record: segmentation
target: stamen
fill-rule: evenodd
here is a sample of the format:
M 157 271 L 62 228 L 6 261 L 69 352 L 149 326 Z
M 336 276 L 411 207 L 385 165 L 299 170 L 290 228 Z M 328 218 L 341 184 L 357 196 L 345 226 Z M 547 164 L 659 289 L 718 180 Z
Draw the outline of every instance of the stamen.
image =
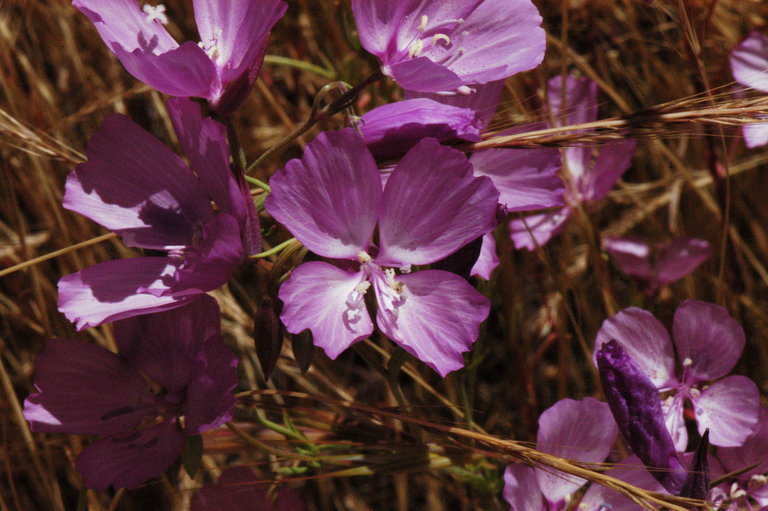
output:
M 426 15 L 422 15 L 418 29 L 419 32 L 422 32 L 426 31 L 426 27 L 428 22 L 428 16 Z
M 412 43 L 409 49 L 408 56 L 409 58 L 413 58 L 419 55 L 423 49 L 424 45 L 423 40 L 419 39 Z
M 395 281 L 395 270 L 391 268 L 387 268 L 385 272 L 387 279 L 387 285 L 398 293 L 401 293 L 403 289 L 403 283 Z
M 744 489 L 740 488 L 736 482 L 734 482 L 731 487 L 730 494 L 731 499 L 734 500 L 744 497 L 748 496 L 747 495 L 746 491 Z
M 364 282 L 361 282 L 355 286 L 355 291 L 361 295 L 365 295 L 367 291 L 370 287 L 371 283 L 367 281 L 362 281 Z
M 411 273 L 412 269 L 412 265 L 410 264 L 406 264 L 400 267 L 400 273 L 405 274 Z
M 748 484 L 748 488 L 757 488 L 762 486 L 768 483 L 768 475 L 762 474 L 756 474 L 750 477 Z
M 157 21 L 164 25 L 168 24 L 169 20 L 165 14 L 166 8 L 163 4 L 159 4 L 156 6 L 145 4 L 142 8 L 143 12 L 147 14 L 145 21 L 149 23 Z
M 364 251 L 360 251 L 357 255 L 358 260 L 362 263 L 364 264 L 366 263 L 370 263 L 372 260 L 371 256 L 366 252 Z
M 683 368 L 684 367 L 688 367 L 692 365 L 693 363 L 692 359 L 688 357 L 686 357 L 682 363 Z
M 438 33 L 433 35 L 433 45 L 437 45 L 440 41 L 444 41 L 444 46 L 448 46 L 451 44 L 451 40 L 449 36 L 445 34 L 441 33 Z
M 693 398 L 698 398 L 701 396 L 701 392 L 700 390 L 695 388 L 691 388 L 690 391 L 690 396 Z

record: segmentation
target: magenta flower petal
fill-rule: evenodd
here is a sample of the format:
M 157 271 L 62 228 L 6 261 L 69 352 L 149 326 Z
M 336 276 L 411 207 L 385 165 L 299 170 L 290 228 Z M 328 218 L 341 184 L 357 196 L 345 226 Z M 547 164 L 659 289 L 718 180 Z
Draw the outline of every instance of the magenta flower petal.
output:
M 593 484 L 586 492 L 580 503 L 579 509 L 586 511 L 641 511 L 641 507 L 633 501 L 619 492 L 598 484 Z M 633 455 L 617 463 L 615 468 L 608 470 L 605 474 L 643 489 L 659 493 L 667 493 L 663 486 L 649 473 L 643 462 Z
M 158 140 L 125 116 L 113 115 L 107 118 L 89 142 L 87 150 L 88 161 L 78 165 L 68 178 L 64 200 L 64 207 L 82 214 L 119 234 L 128 245 L 159 249 L 189 246 L 193 237 L 195 220 L 206 220 L 212 217 L 213 213 L 206 197 L 186 163 Z
M 548 120 L 556 126 L 560 126 L 589 123 L 596 120 L 598 116 L 597 92 L 598 93 L 597 83 L 587 78 L 577 78 L 570 75 L 562 76 L 557 75 L 549 80 L 547 86 L 547 99 L 549 106 L 549 114 L 552 118 Z
M 83 450 L 76 462 L 76 467 L 82 476 L 85 487 L 105 492 L 109 487 L 130 489 L 138 487 L 148 479 L 161 475 L 181 454 L 184 444 L 184 438 L 175 421 L 166 421 L 152 428 L 140 429 L 127 436 L 112 436 L 98 439 Z
M 479 325 L 487 317 L 490 307 L 488 300 L 461 278 L 451 273 L 438 270 L 426 270 L 408 274 L 396 275 L 393 283 L 387 281 L 382 272 L 376 275 L 373 282 L 378 304 L 377 323 L 382 332 L 395 342 L 443 376 L 464 366 L 462 353 L 469 350 L 479 335 Z
M 700 397 L 691 400 L 695 411 L 699 432 L 710 429 L 710 440 L 713 445 L 728 447 L 740 446 L 752 432 L 756 425 L 760 414 L 760 400 L 758 388 L 753 381 L 744 376 L 732 375 L 712 384 L 701 392 Z
M 761 474 L 768 473 L 768 407 L 764 406 L 760 408 L 759 419 L 751 435 L 746 439 L 742 445 L 735 447 L 718 447 L 717 452 L 717 457 L 722 463 L 726 471 L 729 472 L 744 468 L 753 464 L 759 464 L 755 468 L 745 473 L 742 477 L 749 477 L 756 474 Z
M 166 310 L 183 305 L 190 298 L 164 295 L 181 262 L 162 257 L 141 257 L 103 262 L 64 277 L 58 283 L 59 296 L 58 301 L 58 308 L 71 321 L 76 323 L 78 330 L 137 315 Z
M 745 335 L 743 329 L 728 313 L 724 308 L 713 304 L 696 300 L 686 300 L 676 309 L 672 330 L 678 355 L 683 364 L 686 381 L 695 382 L 715 379 L 723 376 L 732 370 L 745 347 Z M 713 428 L 711 441 L 717 446 L 715 433 Z
M 553 207 L 563 205 L 564 184 L 557 174 L 561 167 L 560 154 L 557 149 L 512 150 L 508 149 L 490 149 L 474 153 L 470 159 L 476 176 L 486 176 L 490 178 L 500 194 L 499 201 L 509 211 L 523 211 Z
M 355 259 L 360 251 L 367 251 L 379 214 L 382 192 L 380 179 L 376 165 L 363 140 L 352 128 L 339 131 L 322 133 L 308 145 L 302 158 L 291 160 L 270 179 L 272 190 L 265 203 L 267 211 L 309 249 L 320 255 L 335 258 Z
M 481 277 L 486 280 L 490 280 L 492 272 L 499 264 L 499 258 L 496 252 L 496 241 L 492 231 L 483 236 L 480 254 L 472 269 L 471 267 L 470 275 Z
M 536 449 L 557 456 L 589 463 L 596 463 L 604 461 L 614 444 L 618 431 L 616 423 L 607 404 L 592 398 L 580 400 L 562 399 L 540 415 Z M 563 473 L 537 468 L 535 472 L 541 492 L 550 503 L 557 503 L 573 493 L 587 481 L 584 479 Z
M 517 249 L 525 249 L 532 251 L 545 244 L 557 234 L 563 230 L 571 214 L 571 209 L 567 206 L 558 211 L 528 216 L 521 218 L 509 221 L 510 236 L 514 244 Z
M 389 158 L 402 156 L 423 138 L 432 137 L 441 141 L 458 139 L 472 141 L 480 141 L 480 127 L 473 111 L 468 109 L 445 105 L 429 99 L 413 99 L 383 105 L 362 116 L 361 131 L 370 151 L 376 158 Z
M 383 72 L 393 77 L 398 84 L 407 89 L 425 92 L 451 91 L 468 84 L 480 84 L 502 79 L 518 72 L 536 67 L 542 60 L 545 47 L 545 35 L 540 26 L 541 18 L 534 5 L 528 0 L 477 0 L 465 2 L 370 0 L 353 0 L 352 6 L 363 47 L 381 59 Z
M 666 489 L 673 493 L 678 492 L 683 485 L 686 475 L 677 456 L 675 446 L 664 422 L 664 417 L 657 389 L 640 366 L 636 363 L 616 340 L 611 339 L 602 345 L 596 355 L 597 363 L 603 388 L 620 433 L 633 452 L 649 467 L 659 470 L 652 473 Z
M 384 191 L 382 212 L 379 220 L 380 252 L 376 260 L 378 264 L 396 266 L 403 264 L 427 264 L 441 259 L 454 252 L 472 240 L 492 230 L 496 225 L 496 209 L 498 194 L 489 179 L 472 177 L 472 168 L 462 152 L 440 145 L 436 139 L 424 139 L 407 153 L 390 176 Z
M 747 86 L 758 90 L 762 92 L 768 92 L 768 37 L 758 32 L 752 32 L 743 41 L 732 50 L 730 60 L 733 75 L 736 81 Z
M 38 357 L 36 363 L 35 392 L 26 399 L 24 405 L 24 415 L 33 431 L 109 435 L 130 432 L 138 426 L 147 415 L 153 415 L 160 403 L 137 371 L 127 363 L 125 359 L 101 347 L 80 341 L 65 339 L 54 339 L 47 343 L 46 348 Z
M 233 466 L 223 471 L 216 484 L 206 486 L 194 494 L 191 501 L 191 511 L 304 511 L 304 504 L 296 492 L 287 487 L 282 487 L 278 490 L 276 499 L 273 504 L 263 486 L 258 486 L 262 481 L 248 466 Z
M 597 200 L 605 197 L 622 174 L 630 167 L 636 144 L 634 140 L 629 139 L 607 143 L 599 148 L 599 152 L 588 172 L 581 176 L 574 176 L 575 185 L 583 200 Z
M 510 511 L 538 511 L 544 508 L 544 504 L 542 492 L 539 488 L 534 469 L 530 467 L 520 464 L 515 464 L 507 467 L 504 473 L 504 488 L 503 493 L 504 499 L 510 504 Z
M 281 319 L 289 332 L 297 334 L 308 328 L 312 331 L 314 344 L 324 349 L 327 355 L 333 359 L 352 344 L 369 336 L 373 330 L 373 325 L 365 306 L 364 295 L 367 285 L 364 272 L 349 272 L 324 262 L 309 262 L 301 265 L 294 270 L 290 278 L 280 287 L 279 297 L 284 303 Z
M 214 109 L 223 114 L 231 113 L 241 104 L 251 89 L 258 75 L 264 56 L 270 32 L 275 24 L 284 14 L 287 8 L 287 3 L 277 0 L 194 0 L 194 13 L 202 45 L 208 52 L 216 68 L 217 82 L 212 88 L 208 97 Z
M 595 353 L 609 340 L 614 339 L 623 347 L 627 354 L 645 373 L 658 389 L 676 381 L 674 373 L 674 354 L 672 342 L 666 329 L 651 313 L 634 307 L 630 307 L 605 320 L 597 334 L 595 349 Z
M 404 91 L 405 100 L 419 98 L 428 98 L 443 104 L 465 109 L 470 109 L 475 112 L 476 118 L 480 129 L 486 128 L 489 124 L 500 102 L 505 80 L 502 79 L 484 84 L 472 85 L 473 91 L 467 94 L 451 94 L 449 95 L 408 90 Z
M 672 241 L 661 250 L 658 259 L 657 279 L 661 284 L 669 283 L 684 277 L 689 274 L 698 266 L 709 258 L 711 254 L 711 248 L 708 242 L 702 239 L 688 238 L 679 238 Z

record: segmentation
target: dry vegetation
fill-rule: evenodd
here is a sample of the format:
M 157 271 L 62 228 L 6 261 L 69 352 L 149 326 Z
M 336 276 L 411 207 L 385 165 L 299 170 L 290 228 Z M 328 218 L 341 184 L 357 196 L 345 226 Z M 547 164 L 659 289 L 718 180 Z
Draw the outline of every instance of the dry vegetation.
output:
M 123 112 L 173 146 L 163 97 L 127 74 L 104 45 L 90 23 L 65 0 L 2 0 L 0 6 L 0 270 L 59 250 L 61 254 L 0 277 L 0 511 L 85 509 L 100 510 L 186 509 L 192 491 L 215 478 L 226 465 L 245 464 L 257 467 L 267 484 L 284 483 L 300 490 L 308 510 L 507 509 L 501 497 L 501 468 L 516 459 L 578 471 L 583 469 L 532 451 L 538 415 L 560 398 L 599 395 L 599 385 L 589 356 L 595 333 L 606 316 L 631 305 L 645 307 L 666 322 L 680 301 L 693 297 L 723 304 L 747 331 L 747 349 L 735 372 L 750 376 L 768 397 L 768 152 L 744 150 L 737 125 L 748 121 L 747 111 L 768 111 L 768 105 L 735 97 L 726 55 L 748 31 L 768 23 L 768 4 L 761 0 L 603 0 L 537 1 L 550 39 L 544 65 L 509 79 L 494 130 L 537 119 L 542 106 L 541 89 L 547 78 L 570 69 L 599 81 L 602 119 L 595 139 L 632 135 L 640 139 L 633 165 L 605 202 L 581 214 L 565 233 L 536 253 L 514 251 L 505 235 L 499 236 L 502 262 L 492 283 L 478 284 L 494 305 L 465 370 L 443 379 L 412 358 L 398 375 L 386 370 L 393 343 L 376 337 L 330 361 L 317 349 L 310 370 L 301 371 L 312 351 L 297 340 L 286 344 L 271 380 L 265 381 L 258 364 L 252 334 L 254 318 L 274 295 L 280 275 L 306 254 L 300 250 L 241 269 L 229 286 L 217 292 L 227 341 L 241 356 L 241 399 L 231 428 L 206 433 L 203 465 L 193 480 L 184 473 L 110 495 L 82 492 L 72 463 L 87 438 L 29 433 L 19 407 L 32 388 L 36 357 L 50 337 L 74 337 L 113 347 L 109 325 L 78 333 L 56 308 L 56 280 L 95 262 L 131 254 L 115 237 L 74 249 L 75 245 L 107 233 L 90 221 L 61 208 L 64 178 L 82 157 L 87 140 L 108 113 Z M 274 31 L 261 79 L 236 120 L 249 163 L 309 116 L 315 94 L 330 80 L 358 83 L 375 68 L 375 62 L 360 49 L 347 1 L 290 0 L 290 9 Z M 648 299 L 600 251 L 600 236 L 632 234 L 655 240 L 694 235 L 712 243 L 715 255 L 692 275 Z M 264 180 L 321 130 L 342 127 L 345 117 L 338 113 L 265 162 L 253 175 Z M 400 97 L 398 88 L 382 81 L 368 88 L 354 105 L 359 112 Z M 177 34 L 196 39 L 190 1 L 167 0 Z M 532 139 L 486 139 L 482 144 L 569 144 L 568 136 L 543 132 Z M 297 430 L 283 435 L 265 426 L 286 416 Z M 285 57 L 317 66 L 302 68 L 271 56 Z M 288 237 L 281 231 L 265 239 L 274 246 Z

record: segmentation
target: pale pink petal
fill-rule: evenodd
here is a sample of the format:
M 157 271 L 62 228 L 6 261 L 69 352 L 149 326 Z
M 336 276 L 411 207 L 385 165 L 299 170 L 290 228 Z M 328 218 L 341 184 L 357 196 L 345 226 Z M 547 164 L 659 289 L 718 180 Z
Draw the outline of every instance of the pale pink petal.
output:
M 753 31 L 737 46 L 731 51 L 730 61 L 733 74 L 736 81 L 742 84 L 753 88 L 763 92 L 768 92 L 768 37 L 758 32 Z
M 586 492 L 577 509 L 581 511 L 643 511 L 640 506 L 619 492 L 599 484 L 593 484 Z M 659 493 L 666 494 L 667 492 L 663 487 L 648 471 L 642 462 L 635 456 L 631 456 L 617 463 L 616 467 L 604 472 L 609 476 L 631 484 L 637 487 Z
M 556 175 L 562 165 L 559 151 L 555 149 L 489 149 L 474 153 L 470 159 L 476 176 L 486 176 L 490 178 L 500 194 L 499 201 L 509 211 L 525 211 L 559 206 L 563 205 L 564 182 Z
M 82 451 L 76 462 L 76 466 L 83 478 L 84 487 L 104 492 L 111 486 L 115 488 L 135 488 L 152 478 L 160 476 L 181 454 L 184 444 L 184 437 L 179 430 L 175 421 L 166 421 L 156 426 L 138 430 L 134 433 L 125 437 L 116 436 L 101 438 L 95 441 Z
M 674 355 L 672 342 L 666 329 L 650 312 L 633 307 L 630 307 L 605 320 L 597 334 L 594 353 L 596 353 L 605 342 L 614 339 L 625 349 L 627 354 L 648 376 L 656 387 L 661 388 L 676 381 L 674 370 Z
M 406 154 L 388 179 L 384 192 L 382 213 L 379 222 L 380 248 L 377 263 L 389 266 L 398 266 L 402 264 L 427 264 L 446 257 L 474 239 L 492 230 L 496 225 L 496 207 L 498 200 L 498 193 L 488 178 L 476 178 L 472 176 L 472 168 L 464 154 L 454 149 L 440 145 L 436 139 L 426 138 Z
M 507 467 L 504 473 L 504 487 L 503 494 L 504 498 L 510 506 L 510 511 L 539 511 L 544 509 L 544 501 L 542 493 L 538 486 L 536 476 L 533 468 L 520 464 L 515 464 Z
M 480 277 L 486 280 L 490 280 L 492 272 L 499 264 L 499 258 L 496 252 L 496 242 L 492 231 L 483 236 L 480 254 L 470 272 L 471 275 Z
M 744 138 L 745 144 L 748 148 L 753 148 L 768 144 L 768 122 L 752 122 L 742 126 L 742 133 Z
M 270 179 L 272 191 L 264 204 L 267 211 L 309 249 L 319 255 L 335 258 L 355 259 L 360 251 L 367 250 L 378 218 L 382 192 L 380 178 L 376 165 L 361 136 L 353 129 L 322 133 L 306 147 L 304 157 L 290 161 Z
M 747 437 L 751 434 L 757 423 L 760 413 L 760 398 L 758 389 L 754 382 L 745 376 L 733 375 L 714 383 L 702 391 L 701 396 L 692 400 L 699 430 L 702 434 L 706 429 L 710 429 L 710 440 L 713 445 L 728 447 L 734 447 L 742 445 Z
M 517 249 L 525 249 L 532 251 L 544 245 L 548 242 L 556 235 L 562 231 L 570 217 L 572 210 L 568 207 L 564 207 L 560 210 L 542 214 L 532 215 L 514 219 L 509 222 L 510 236 L 514 244 Z
M 743 329 L 729 314 L 726 309 L 713 304 L 696 300 L 686 300 L 677 309 L 674 316 L 672 331 L 678 355 L 683 364 L 684 382 L 695 382 L 715 379 L 723 376 L 731 371 L 740 357 L 745 345 L 745 335 Z
M 561 400 L 540 415 L 536 449 L 557 456 L 588 463 L 598 463 L 604 461 L 614 444 L 618 431 L 616 423 L 608 405 L 593 398 L 586 398 L 579 401 L 568 399 Z M 539 488 L 546 499 L 552 503 L 560 502 L 584 484 L 586 480 L 568 474 L 537 468 L 536 473 Z
M 58 287 L 59 293 L 58 308 L 69 320 L 76 323 L 78 330 L 137 315 L 166 310 L 183 305 L 189 298 L 161 295 L 167 291 L 180 262 L 163 257 L 139 257 L 103 262 L 66 276 L 59 280 Z
M 736 447 L 718 447 L 717 452 L 718 458 L 722 463 L 726 471 L 730 472 L 744 468 L 754 464 L 759 464 L 755 468 L 745 473 L 743 477 L 749 477 L 755 474 L 759 474 L 768 473 L 768 407 L 764 406 L 760 408 L 759 420 L 755 426 L 753 433 L 744 441 L 743 445 Z
M 479 326 L 489 313 L 489 300 L 473 288 L 463 279 L 451 273 L 439 270 L 426 270 L 408 274 L 396 275 L 393 282 L 388 282 L 386 277 L 379 271 L 373 281 L 378 303 L 377 324 L 382 332 L 395 342 L 443 376 L 464 366 L 463 352 L 468 351 L 479 335 Z
M 367 288 L 364 272 L 350 272 L 324 262 L 307 262 L 295 269 L 288 280 L 280 286 L 279 297 L 284 305 L 281 315 L 281 319 L 289 332 L 297 334 L 307 329 L 312 331 L 314 344 L 324 349 L 328 356 L 334 359 L 352 344 L 369 336 L 374 329 L 364 301 L 364 293 Z
M 665 424 L 672 438 L 676 451 L 681 452 L 687 450 L 688 438 L 687 429 L 684 418 L 684 407 L 683 397 L 680 393 L 676 395 L 668 397 L 662 404 L 662 409 L 664 413 Z
M 48 342 L 45 349 L 36 360 L 35 391 L 24 402 L 24 415 L 33 431 L 57 432 L 61 433 L 111 435 L 131 432 L 144 420 L 155 415 L 160 408 L 161 402 L 151 391 L 137 370 L 123 358 L 99 346 L 69 339 L 55 339 Z

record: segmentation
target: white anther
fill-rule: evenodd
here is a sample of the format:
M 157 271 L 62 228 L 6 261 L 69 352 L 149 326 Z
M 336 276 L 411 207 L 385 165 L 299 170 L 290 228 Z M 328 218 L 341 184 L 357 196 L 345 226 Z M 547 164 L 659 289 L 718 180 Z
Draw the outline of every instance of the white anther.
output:
M 701 392 L 699 389 L 695 388 L 691 388 L 690 391 L 690 396 L 695 399 L 699 398 L 701 396 Z
M 732 500 L 735 500 L 747 496 L 747 494 L 745 490 L 739 487 L 739 485 L 735 482 L 734 482 L 731 487 L 730 492 L 730 496 Z
M 358 260 L 362 263 L 370 263 L 372 260 L 371 256 L 366 252 L 364 251 L 360 251 L 357 255 Z
M 408 56 L 409 58 L 413 58 L 419 55 L 423 49 L 424 42 L 420 39 L 413 42 L 409 49 Z
M 355 291 L 361 295 L 365 295 L 367 291 L 370 287 L 371 286 L 370 282 L 366 281 L 365 281 L 358 283 L 355 287 Z
M 412 265 L 408 264 L 406 264 L 400 267 L 400 273 L 405 274 L 411 273 L 412 269 Z
M 420 32 L 424 32 L 426 31 L 426 27 L 429 19 L 427 15 L 422 15 L 420 20 L 420 24 L 418 28 L 419 33 Z
M 690 367 L 693 363 L 692 359 L 690 357 L 686 357 L 682 363 L 682 366 L 685 367 Z
M 456 92 L 460 95 L 464 95 L 466 96 L 471 94 L 475 92 L 476 90 L 465 85 L 462 85 L 456 89 Z
M 169 20 L 165 14 L 166 8 L 163 4 L 159 4 L 156 6 L 145 4 L 142 8 L 143 12 L 146 13 L 146 17 L 145 21 L 149 23 L 157 21 L 164 25 L 168 24 Z
M 450 37 L 447 35 L 442 33 L 438 33 L 434 35 L 433 36 L 433 45 L 437 45 L 440 41 L 444 42 L 444 46 L 446 46 L 450 45 L 451 41 Z
M 748 484 L 748 488 L 757 488 L 762 486 L 768 483 L 768 476 L 764 474 L 756 474 L 750 477 Z
M 389 268 L 384 270 L 387 278 L 387 285 L 392 289 L 398 293 L 401 293 L 403 288 L 403 283 L 395 281 L 395 269 Z

